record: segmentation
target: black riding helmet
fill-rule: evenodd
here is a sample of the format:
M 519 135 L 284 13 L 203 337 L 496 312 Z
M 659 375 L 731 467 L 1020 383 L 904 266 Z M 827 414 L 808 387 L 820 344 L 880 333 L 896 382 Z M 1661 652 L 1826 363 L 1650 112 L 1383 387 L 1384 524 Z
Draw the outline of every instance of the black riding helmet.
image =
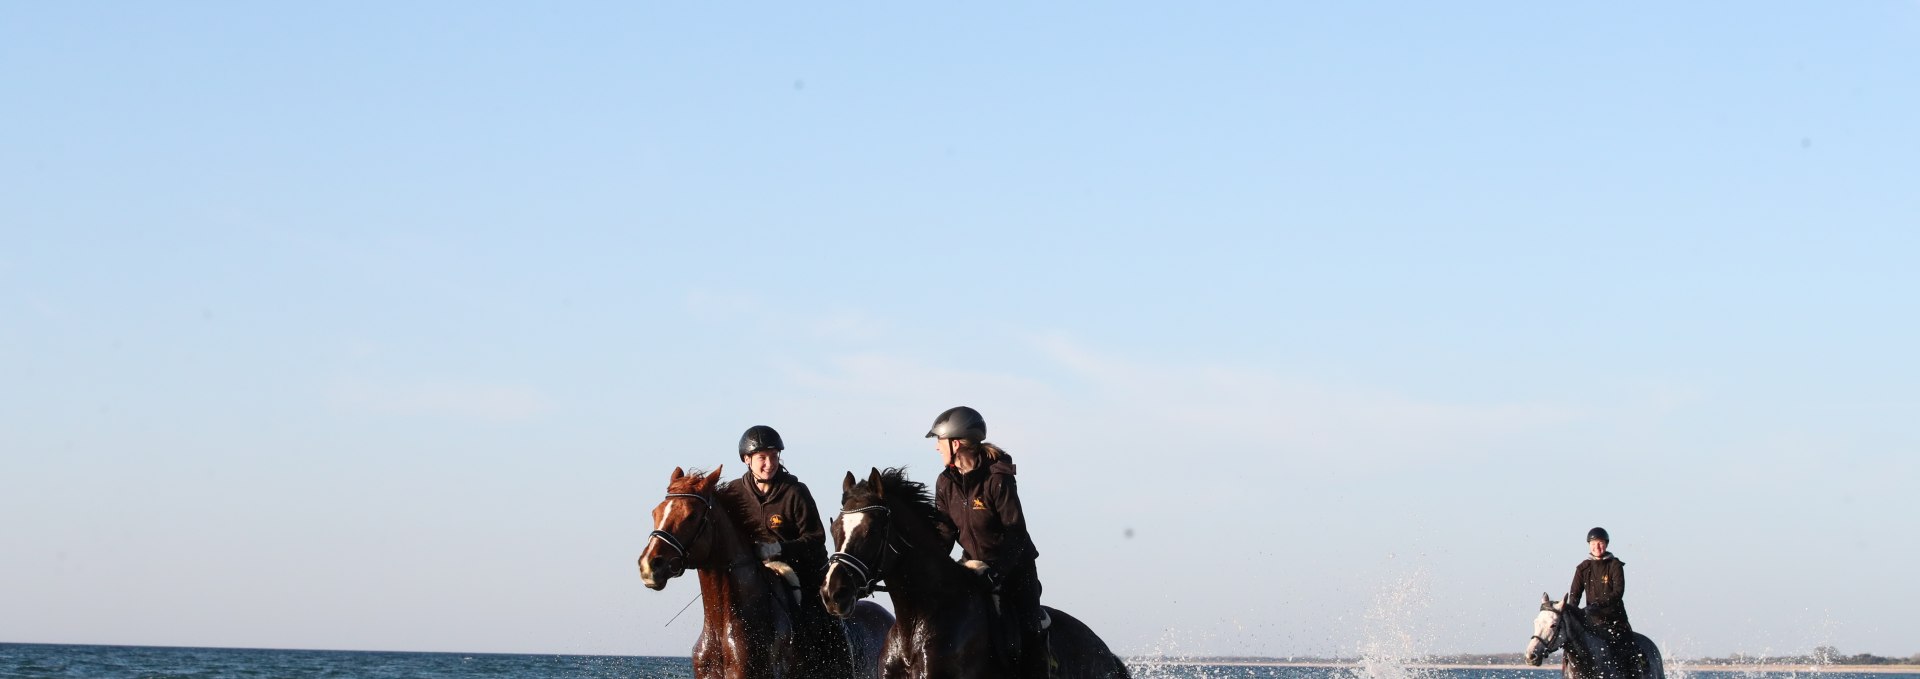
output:
M 925 438 L 962 439 L 980 441 L 986 437 L 986 426 L 984 419 L 978 411 L 966 406 L 959 406 L 944 411 L 936 419 Z
M 1610 543 L 1608 532 L 1603 527 L 1593 527 L 1587 534 L 1587 541 L 1599 540 Z
M 784 450 L 784 445 L 778 432 L 769 426 L 763 425 L 757 425 L 747 429 L 742 436 L 739 443 L 739 455 L 743 461 L 754 451 L 766 449 Z

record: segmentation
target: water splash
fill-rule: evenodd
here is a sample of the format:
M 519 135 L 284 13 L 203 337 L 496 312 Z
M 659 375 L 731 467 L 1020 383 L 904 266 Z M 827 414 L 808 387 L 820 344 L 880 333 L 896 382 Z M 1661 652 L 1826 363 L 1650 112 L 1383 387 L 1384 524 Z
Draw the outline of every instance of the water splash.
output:
M 1686 659 L 1692 655 L 1684 651 L 1693 647 L 1694 642 L 1691 636 L 1676 635 L 1672 640 L 1664 643 L 1656 642 L 1663 660 L 1664 672 L 1664 679 L 1692 679 L 1700 674 L 1698 670 L 1706 668 L 1698 668 Z
M 1430 651 L 1426 644 L 1433 636 L 1421 621 L 1430 603 L 1426 574 L 1423 568 L 1396 579 L 1377 593 L 1365 617 L 1364 640 L 1359 648 L 1360 665 L 1349 672 L 1351 679 L 1436 679 L 1435 670 L 1411 666 L 1429 655 Z
M 1134 677 L 1141 679 L 1224 679 L 1224 675 L 1220 675 L 1194 663 L 1195 658 L 1189 647 L 1206 647 L 1213 636 L 1211 633 L 1180 629 L 1166 628 L 1147 656 L 1132 659 L 1129 665 Z

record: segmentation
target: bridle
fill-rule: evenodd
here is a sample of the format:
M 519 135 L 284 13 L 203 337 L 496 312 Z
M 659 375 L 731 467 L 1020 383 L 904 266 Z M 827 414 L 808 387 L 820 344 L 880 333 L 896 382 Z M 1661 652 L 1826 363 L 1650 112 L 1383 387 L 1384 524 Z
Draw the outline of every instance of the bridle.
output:
M 841 565 L 852 569 L 860 580 L 857 590 L 860 598 L 864 598 L 876 591 L 888 591 L 884 585 L 879 584 L 885 577 L 883 571 L 889 560 L 889 554 L 897 555 L 901 552 L 893 543 L 893 532 L 891 522 L 887 522 L 885 535 L 880 538 L 887 551 L 881 553 L 880 563 L 871 566 L 853 554 L 843 551 L 835 551 L 828 556 L 829 565 Z M 881 505 L 871 505 L 864 507 L 842 511 L 841 515 L 854 514 L 878 513 L 890 519 L 891 509 Z
M 1564 612 L 1551 608 L 1547 604 L 1543 604 L 1540 610 L 1555 612 L 1557 620 L 1552 628 L 1552 639 L 1544 638 L 1536 634 L 1530 635 L 1530 639 L 1540 643 L 1543 658 L 1559 648 L 1557 640 L 1564 635 L 1564 623 L 1557 618 L 1564 617 Z
M 676 576 L 685 571 L 685 562 L 690 556 L 690 551 L 678 537 L 666 530 L 656 529 L 650 533 L 649 540 L 658 539 L 667 546 L 672 548 L 678 553 L 668 561 Z M 663 502 L 669 502 L 676 498 L 686 498 L 700 501 L 706 510 L 701 513 L 696 528 L 688 540 L 693 541 L 697 540 L 705 530 L 714 508 L 714 499 L 710 496 L 685 493 L 670 493 L 665 496 Z

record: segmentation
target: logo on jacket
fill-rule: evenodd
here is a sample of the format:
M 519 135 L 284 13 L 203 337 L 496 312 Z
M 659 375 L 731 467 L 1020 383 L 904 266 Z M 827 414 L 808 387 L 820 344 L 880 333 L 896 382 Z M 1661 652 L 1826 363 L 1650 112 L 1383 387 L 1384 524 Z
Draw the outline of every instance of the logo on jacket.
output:
M 981 510 L 983 511 L 987 509 L 982 500 L 978 498 L 974 498 L 972 502 L 972 508 L 976 510 Z
M 778 531 L 784 524 L 783 516 L 776 514 L 770 516 L 768 523 L 769 523 L 769 528 Z
M 1608 575 L 1603 575 L 1601 579 L 1603 583 L 1606 583 L 1610 582 L 1610 576 Z

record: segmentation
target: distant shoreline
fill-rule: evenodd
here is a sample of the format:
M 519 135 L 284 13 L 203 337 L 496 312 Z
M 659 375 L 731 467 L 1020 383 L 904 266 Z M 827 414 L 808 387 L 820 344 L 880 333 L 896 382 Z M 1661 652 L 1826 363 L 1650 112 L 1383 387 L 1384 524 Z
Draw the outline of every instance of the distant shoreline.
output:
M 1670 669 L 1678 669 L 1693 673 L 1705 672 L 1722 673 L 1747 672 L 1802 673 L 1920 674 L 1920 665 L 1829 665 L 1821 666 L 1798 664 L 1706 665 L 1672 664 Z M 1127 662 L 1177 666 L 1290 667 L 1340 669 L 1356 669 L 1362 667 L 1362 663 L 1356 663 L 1267 660 L 1225 660 L 1130 658 Z M 1409 663 L 1405 667 L 1416 669 L 1491 669 L 1496 670 L 1559 671 L 1558 662 L 1537 667 L 1520 664 Z
M 0 647 L 82 647 L 148 649 L 166 651 L 219 651 L 464 656 L 620 658 L 685 661 L 688 657 L 677 654 L 664 656 L 591 653 L 511 652 L 483 651 L 416 651 L 357 649 L 191 646 L 0 641 Z M 1744 664 L 1698 664 L 1682 661 L 1668 662 L 1669 669 L 1690 673 L 1795 673 L 1920 674 L 1920 664 L 1850 665 L 1827 665 L 1768 663 Z M 1201 658 L 1169 658 L 1153 656 L 1122 657 L 1127 664 L 1184 667 L 1209 666 L 1236 667 L 1283 667 L 1337 669 L 1359 669 L 1364 663 L 1348 661 L 1312 660 L 1292 661 L 1275 658 L 1247 657 Z M 1407 663 L 1401 666 L 1412 669 L 1486 670 L 1549 672 L 1560 670 L 1556 660 L 1539 667 L 1511 662 L 1479 663 Z

